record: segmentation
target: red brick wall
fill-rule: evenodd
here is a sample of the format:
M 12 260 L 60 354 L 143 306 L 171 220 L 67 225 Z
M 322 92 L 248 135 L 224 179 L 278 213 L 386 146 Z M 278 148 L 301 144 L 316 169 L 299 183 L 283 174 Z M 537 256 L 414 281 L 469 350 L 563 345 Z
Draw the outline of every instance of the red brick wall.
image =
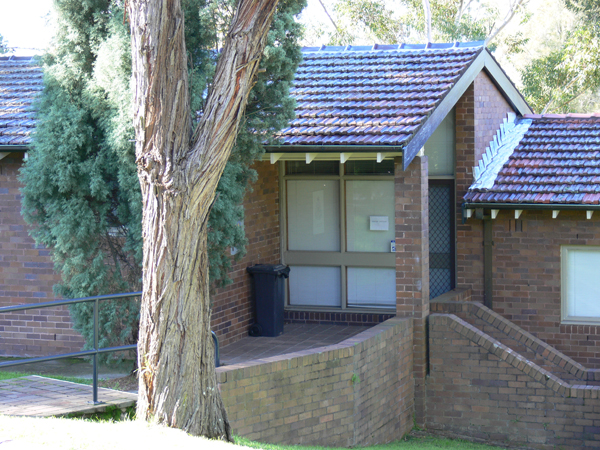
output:
M 248 194 L 244 202 L 245 212 L 244 226 L 248 242 L 246 256 L 235 265 L 230 273 L 233 283 L 225 288 L 219 289 L 213 297 L 213 306 L 211 323 L 213 329 L 219 338 L 219 344 L 223 346 L 234 342 L 247 335 L 249 328 L 254 322 L 254 315 L 251 279 L 245 268 L 255 264 L 280 264 L 279 199 L 279 185 L 278 164 L 272 164 L 268 162 L 258 162 L 253 166 L 258 173 L 258 180 L 253 186 L 253 191 Z
M 416 156 L 406 171 L 402 171 L 402 158 L 396 158 L 395 171 L 395 210 L 396 274 L 396 312 L 398 317 L 411 317 L 414 321 L 414 353 L 415 405 L 416 422 L 420 426 L 424 424 L 426 411 L 425 394 L 425 378 L 427 370 L 426 329 L 426 322 L 429 311 L 429 225 L 428 202 L 428 162 L 426 156 L 422 157 Z
M 349 447 L 372 445 L 397 440 L 413 428 L 414 399 L 412 371 L 413 328 L 411 319 L 393 318 L 336 345 L 269 358 L 269 362 L 257 361 L 217 368 L 217 375 L 221 392 L 234 433 L 257 441 L 271 443 Z
M 600 326 L 588 326 L 561 325 L 561 245 L 600 245 L 600 218 L 595 215 L 588 221 L 584 212 L 561 212 L 556 219 L 552 219 L 550 211 L 544 212 L 524 211 L 520 217 L 516 231 L 513 211 L 501 211 L 493 223 L 493 310 L 556 348 L 588 368 L 600 368 Z
M 38 246 L 28 234 L 26 225 L 21 216 L 20 192 L 17 177 L 22 161 L 22 154 L 13 153 L 0 161 L 0 306 L 9 306 L 28 303 L 39 303 L 55 300 L 51 287 L 60 281 L 60 277 L 53 271 L 53 264 L 49 250 Z M 66 307 L 33 310 L 0 316 L 0 356 L 38 356 L 79 351 L 83 345 L 82 337 L 71 328 L 70 314 Z
M 480 72 L 476 79 L 463 95 L 456 105 L 456 190 L 457 212 L 456 221 L 457 287 L 471 288 L 474 300 L 483 301 L 484 286 L 483 281 L 483 227 L 481 221 L 473 221 L 463 224 L 461 206 L 463 198 L 473 181 L 473 167 L 477 164 L 483 153 L 509 112 L 514 112 L 504 98 L 484 72 Z
M 572 449 L 597 448 L 600 437 L 600 420 L 597 413 L 600 409 L 600 387 L 571 385 L 559 379 L 493 340 L 480 331 L 454 316 L 433 314 L 429 317 L 430 331 L 430 375 L 427 381 L 428 405 L 427 430 L 455 437 L 466 436 L 480 439 L 490 444 L 507 445 L 539 449 Z
M 479 162 L 483 153 L 493 139 L 503 121 L 507 116 L 507 112 L 514 112 L 512 108 L 498 90 L 486 73 L 481 71 L 473 82 L 474 88 L 474 114 L 475 148 L 475 161 Z

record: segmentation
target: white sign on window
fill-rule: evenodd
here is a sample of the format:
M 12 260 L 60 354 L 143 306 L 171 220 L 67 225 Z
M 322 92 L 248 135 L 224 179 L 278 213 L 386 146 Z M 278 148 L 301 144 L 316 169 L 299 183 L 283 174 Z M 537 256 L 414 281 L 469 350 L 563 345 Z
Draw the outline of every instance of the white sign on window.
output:
M 388 231 L 389 229 L 389 221 L 388 216 L 370 216 L 370 230 L 373 231 Z

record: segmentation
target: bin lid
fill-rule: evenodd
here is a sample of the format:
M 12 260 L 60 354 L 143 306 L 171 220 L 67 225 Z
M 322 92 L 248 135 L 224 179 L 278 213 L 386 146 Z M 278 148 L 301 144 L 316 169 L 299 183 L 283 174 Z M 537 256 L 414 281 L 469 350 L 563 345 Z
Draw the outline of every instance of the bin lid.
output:
M 289 276 L 289 272 L 290 270 L 289 266 L 281 264 L 274 265 L 272 264 L 259 264 L 247 267 L 247 272 L 251 274 L 259 273 L 272 274 L 276 276 L 282 276 L 286 278 Z

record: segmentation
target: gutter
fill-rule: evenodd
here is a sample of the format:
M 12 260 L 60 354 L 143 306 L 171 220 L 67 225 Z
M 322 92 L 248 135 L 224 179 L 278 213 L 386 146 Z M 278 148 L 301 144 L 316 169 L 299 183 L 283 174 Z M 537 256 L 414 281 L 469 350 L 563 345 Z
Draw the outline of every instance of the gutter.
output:
M 7 153 L 18 152 L 25 152 L 30 151 L 29 146 L 23 145 L 0 145 L 0 152 L 4 153 L 9 152 Z
M 403 146 L 369 146 L 335 145 L 304 145 L 298 144 L 296 145 L 274 145 L 264 146 L 266 153 L 304 153 L 313 151 L 317 151 L 321 153 L 354 153 L 399 152 L 403 151 Z

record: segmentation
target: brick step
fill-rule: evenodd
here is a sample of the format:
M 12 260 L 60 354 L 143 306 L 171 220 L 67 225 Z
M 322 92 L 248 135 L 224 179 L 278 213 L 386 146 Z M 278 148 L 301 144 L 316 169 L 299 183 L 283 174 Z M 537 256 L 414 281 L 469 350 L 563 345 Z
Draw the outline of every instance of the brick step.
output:
M 437 312 L 454 314 L 476 328 L 546 371 L 569 384 L 575 385 L 600 386 L 600 370 L 586 368 L 543 341 L 478 302 L 462 301 L 433 301 L 431 303 L 431 312 Z
M 505 345 L 512 350 L 543 369 L 551 373 L 557 377 L 571 384 L 587 384 L 587 380 L 583 380 L 556 364 L 550 361 L 530 348 L 511 337 L 504 332 L 479 318 L 468 314 L 462 314 L 457 316 L 474 326 L 494 339 Z

